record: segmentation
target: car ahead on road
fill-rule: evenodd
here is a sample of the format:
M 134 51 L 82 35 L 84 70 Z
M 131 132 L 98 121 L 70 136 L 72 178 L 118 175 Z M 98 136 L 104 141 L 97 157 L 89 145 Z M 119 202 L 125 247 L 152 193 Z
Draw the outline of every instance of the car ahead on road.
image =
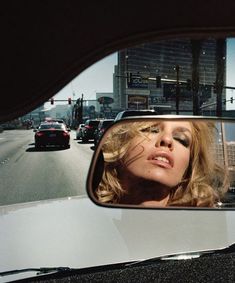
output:
M 63 124 L 68 128 L 66 129 L 70 129 L 69 125 L 67 125 L 65 121 L 63 119 L 53 118 L 45 118 L 47 119 L 43 122 L 49 122 L 50 123 L 55 122 Z
M 35 148 L 39 148 L 44 146 L 58 146 L 68 148 L 70 147 L 70 135 L 69 131 L 66 127 L 65 124 L 61 123 L 45 122 L 47 123 L 41 123 L 38 129 L 33 131 L 35 131 L 35 137 L 34 135 L 35 143 Z
M 63 123 L 65 124 L 65 121 L 62 119 L 53 118 L 49 117 L 50 118 L 46 118 L 44 122 L 47 122 L 49 123 L 56 122 L 64 124 Z
M 82 131 L 84 127 L 84 124 L 79 124 L 79 125 L 76 130 L 76 139 L 79 140 L 82 138 Z
M 94 134 L 96 129 L 97 129 L 99 122 L 99 120 L 94 120 L 90 119 L 92 120 L 87 120 L 85 123 L 83 129 L 82 127 L 81 137 L 83 142 L 86 142 L 90 140 L 94 140 Z
M 37 1 L 17 2 L 6 1 L 2 2 L 1 31 L 1 78 L 0 90 L 3 95 L 0 107 L 0 123 L 26 114 L 46 102 L 69 83 L 69 91 L 76 85 L 71 81 L 89 66 L 113 52 L 122 51 L 118 59 L 125 58 L 127 64 L 121 64 L 124 74 L 112 73 L 117 68 L 112 68 L 111 77 L 115 77 L 115 92 L 119 88 L 125 102 L 132 96 L 142 95 L 145 100 L 147 96 L 150 100 L 161 95 L 176 111 L 181 112 L 182 101 L 177 100 L 185 96 L 186 110 L 196 112 L 198 105 L 202 105 L 202 88 L 199 92 L 197 83 L 193 85 L 193 95 L 186 91 L 179 93 L 186 81 L 181 78 L 183 74 L 197 81 L 211 80 L 206 93 L 209 108 L 206 114 L 220 113 L 221 100 L 220 91 L 221 76 L 211 75 L 204 59 L 207 53 L 200 41 L 205 38 L 213 38 L 217 51 L 209 52 L 209 60 L 216 69 L 224 71 L 221 67 L 227 58 L 223 53 L 221 46 L 221 38 L 228 39 L 235 34 L 234 12 L 235 2 L 230 0 L 224 2 L 199 0 L 171 1 L 147 1 L 142 5 L 128 1 L 60 1 L 62 2 Z M 15 281 L 26 282 L 193 282 L 234 282 L 234 264 L 235 220 L 234 210 L 169 208 L 170 209 L 141 209 L 126 207 L 110 208 L 96 205 L 85 195 L 69 197 L 49 200 L 0 206 L 0 275 L 3 282 Z M 167 49 L 160 41 L 169 41 L 170 48 L 167 56 L 159 56 L 159 60 L 166 59 L 166 69 L 159 70 L 155 57 L 151 58 L 149 64 L 139 65 L 144 56 L 139 56 L 137 67 L 144 76 L 136 81 L 127 81 L 128 73 L 125 68 L 129 67 L 133 56 L 125 48 L 138 44 L 145 44 L 147 40 L 159 42 L 161 51 Z M 192 73 L 191 62 L 184 70 L 181 65 L 176 68 L 176 57 L 172 51 L 172 39 L 179 43 L 184 36 L 188 37 L 187 45 L 181 44 L 177 49 L 182 59 L 192 59 L 194 68 Z M 93 176 L 102 174 L 102 153 L 98 147 L 91 164 Z M 42 154 L 25 150 L 25 144 L 20 144 L 21 152 L 11 153 L 10 157 L 16 163 L 19 159 L 22 166 L 25 154 L 31 154 L 40 158 Z M 25 164 L 26 171 L 18 185 L 20 194 L 25 194 L 24 186 L 28 182 L 28 176 L 33 169 Z M 6 158 L 0 162 L 1 172 L 12 177 L 14 183 L 14 176 Z M 51 162 L 46 170 L 58 181 L 58 164 Z M 11 182 L 7 183 L 1 177 L 1 189 L 13 196 Z M 154 80 L 161 70 L 164 87 L 157 89 Z M 187 104 L 189 98 L 193 98 L 195 109 Z M 216 82 L 219 87 L 214 94 L 212 86 Z M 42 189 L 54 189 L 45 182 Z M 88 186 L 94 185 L 95 181 L 90 176 Z M 75 164 L 78 173 L 83 163 Z M 64 186 L 66 191 L 74 176 Z M 88 83 L 95 89 L 94 79 Z M 178 87 L 171 89 L 171 80 Z M 1 135 L 1 145 L 7 141 Z M 134 58 L 144 46 L 135 51 Z M 61 174 L 65 165 L 62 158 Z M 234 118 L 234 112 L 229 112 L 230 118 Z M 148 87 L 149 83 L 154 86 L 151 91 Z M 79 191 L 84 184 L 77 184 Z M 8 149 L 11 152 L 11 136 Z M 222 60 L 214 62 L 215 56 Z M 96 76 L 99 80 L 100 73 L 96 71 Z M 29 183 L 34 190 L 34 182 Z M 217 107 L 211 109 L 211 103 Z
M 114 121 L 114 119 L 104 119 L 99 122 L 98 127 L 95 131 L 94 134 L 94 145 L 96 145 L 99 141 L 107 127 L 109 127 Z
M 157 115 L 157 111 L 156 113 L 155 110 L 147 109 L 143 110 L 126 110 L 119 112 L 116 116 L 114 120 L 115 122 L 126 117 L 137 116 L 153 115 Z

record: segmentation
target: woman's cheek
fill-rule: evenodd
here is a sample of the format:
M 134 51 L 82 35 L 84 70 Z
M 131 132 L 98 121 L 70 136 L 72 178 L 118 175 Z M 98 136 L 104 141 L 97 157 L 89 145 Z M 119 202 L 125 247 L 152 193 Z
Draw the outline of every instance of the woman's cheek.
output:
M 180 154 L 179 152 L 179 155 L 175 156 L 175 160 L 177 160 L 177 164 L 176 169 L 180 171 L 182 176 L 183 176 L 189 165 L 190 155 L 190 150 L 186 149 L 188 150 L 183 151 L 182 149 Z

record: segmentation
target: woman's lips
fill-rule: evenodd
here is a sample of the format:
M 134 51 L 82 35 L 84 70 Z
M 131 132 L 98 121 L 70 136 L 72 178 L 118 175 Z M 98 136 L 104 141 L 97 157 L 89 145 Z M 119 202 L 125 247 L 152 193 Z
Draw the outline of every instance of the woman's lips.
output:
M 148 159 L 152 164 L 157 165 L 164 168 L 172 168 L 174 166 L 174 162 L 172 157 L 171 154 L 168 153 L 164 151 L 160 151 L 150 155 L 148 158 Z

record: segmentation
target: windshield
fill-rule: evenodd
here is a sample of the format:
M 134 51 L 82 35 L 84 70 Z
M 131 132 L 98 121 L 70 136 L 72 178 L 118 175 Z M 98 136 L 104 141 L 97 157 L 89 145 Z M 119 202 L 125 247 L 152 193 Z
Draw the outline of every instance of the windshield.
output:
M 89 121 L 87 124 L 91 126 L 97 126 L 99 123 L 99 121 Z
M 113 122 L 113 120 L 109 120 L 111 121 L 103 121 L 102 125 L 100 126 L 104 128 L 105 128 L 112 124 Z
M 5 190 L 0 191 L 0 205 L 4 205 L 73 196 L 85 195 L 85 178 L 93 152 L 95 137 L 93 131 L 103 119 L 102 127 L 106 127 L 114 119 L 118 120 L 128 116 L 162 114 L 196 115 L 228 117 L 235 117 L 234 84 L 233 75 L 234 71 L 233 62 L 235 57 L 234 50 L 235 38 L 227 38 L 220 40 L 213 38 L 198 39 L 178 38 L 153 42 L 148 42 L 119 51 L 103 59 L 86 70 L 44 104 L 33 111 L 13 121 L 9 121 L 1 125 L 1 162 L 4 164 L 1 169 L 0 176 L 6 186 L 10 186 L 12 194 L 8 194 Z M 65 130 L 66 126 L 71 128 L 70 139 L 53 140 L 53 136 L 42 142 L 33 133 L 33 129 L 43 130 L 52 128 Z M 33 171 L 24 190 L 19 190 L 17 185 L 21 183 L 21 177 L 28 167 L 35 168 L 36 172 L 41 172 L 38 176 L 45 174 L 43 170 L 51 158 L 57 169 L 52 171 L 57 178 L 51 178 L 51 172 L 38 181 Z M 229 129 L 225 129 L 224 133 L 227 147 L 231 149 L 228 155 L 228 162 L 232 173 L 234 164 L 232 151 L 234 140 Z M 8 173 L 8 167 L 21 154 L 25 155 L 25 161 L 15 162 L 11 170 L 14 177 L 10 177 Z M 76 170 L 72 164 L 79 164 L 83 161 L 82 173 L 78 176 Z M 83 124 L 89 127 L 84 128 L 76 135 L 76 130 Z M 55 147 L 59 145 L 72 145 L 69 149 Z M 42 192 L 45 183 L 52 189 Z M 58 158 L 59 151 L 63 158 L 63 164 Z M 231 177 L 231 192 L 234 184 L 233 176 Z M 73 172 L 73 182 L 68 181 Z M 82 184 L 78 194 L 77 184 Z M 35 162 L 39 156 L 40 164 Z M 62 165 L 67 164 L 66 170 Z M 34 190 L 30 189 L 33 183 Z M 34 146 L 38 143 L 39 147 Z M 59 173 L 63 170 L 63 174 Z
M 40 124 L 39 130 L 48 129 L 54 128 L 55 129 L 65 129 L 64 125 L 58 124 L 42 124 L 41 126 Z

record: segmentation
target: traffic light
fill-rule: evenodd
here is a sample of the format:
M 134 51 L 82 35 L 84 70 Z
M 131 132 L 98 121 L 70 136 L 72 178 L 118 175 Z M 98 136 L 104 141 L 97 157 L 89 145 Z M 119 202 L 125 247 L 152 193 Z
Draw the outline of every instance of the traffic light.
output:
M 54 98 L 51 98 L 50 101 L 51 105 L 55 104 L 54 103 Z
M 161 88 L 161 76 L 157 76 L 156 79 L 156 88 Z
M 187 79 L 186 84 L 186 88 L 189 92 L 192 88 L 192 81 L 189 79 Z
M 233 103 L 233 97 L 231 97 L 230 100 L 231 103 Z
M 70 97 L 68 99 L 68 103 L 70 106 L 72 101 Z

